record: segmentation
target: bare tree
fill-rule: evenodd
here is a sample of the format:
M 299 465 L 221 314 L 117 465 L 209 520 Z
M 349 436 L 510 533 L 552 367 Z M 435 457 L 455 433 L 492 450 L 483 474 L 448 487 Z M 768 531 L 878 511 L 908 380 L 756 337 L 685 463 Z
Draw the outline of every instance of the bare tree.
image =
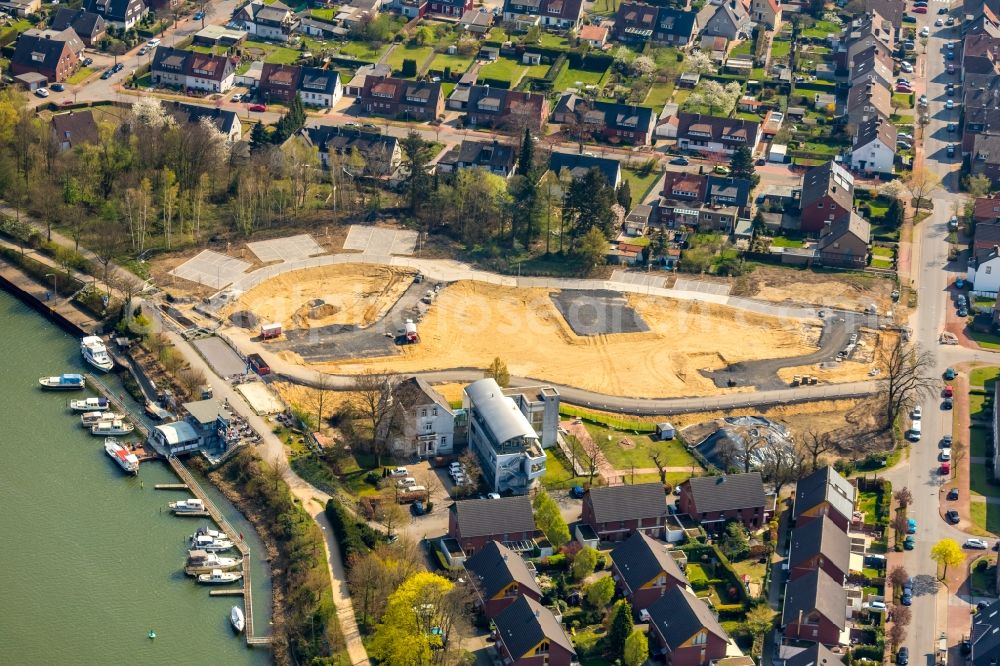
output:
M 887 368 L 884 394 L 886 405 L 884 429 L 890 430 L 901 411 L 914 404 L 923 396 L 930 395 L 936 386 L 936 380 L 927 373 L 934 363 L 931 354 L 904 343 L 901 338 L 897 338 L 894 344 L 887 349 L 882 349 L 882 363 Z
M 444 488 L 437 474 L 430 468 L 421 480 L 424 486 L 427 490 L 428 500 L 433 497 L 438 496 L 442 496 Z M 478 468 L 469 467 L 468 470 L 470 481 L 471 482 L 471 475 L 474 471 L 478 476 Z
M 109 282 L 109 266 L 121 253 L 124 247 L 124 238 L 121 233 L 121 227 L 107 219 L 97 225 L 89 243 L 90 248 L 94 253 L 102 269 L 102 280 L 105 284 L 108 299 L 111 295 L 111 286 Z
M 317 373 L 315 383 L 310 389 L 308 395 L 309 406 L 315 411 L 315 426 L 318 431 L 322 430 L 324 415 L 324 409 L 326 405 L 329 392 L 334 388 L 334 380 L 330 375 L 323 373 Z
M 918 213 L 923 202 L 929 195 L 941 182 L 940 178 L 925 167 L 921 167 L 913 170 L 907 180 L 912 195 L 914 199 L 915 215 Z
M 900 588 L 909 580 L 910 576 L 906 569 L 903 566 L 897 565 L 890 571 L 889 578 L 890 583 L 895 587 Z
M 198 395 L 198 389 L 206 383 L 206 376 L 203 370 L 192 368 L 186 368 L 177 372 L 177 378 L 182 387 L 192 396 Z
M 793 450 L 770 449 L 767 454 L 761 472 L 763 479 L 774 486 L 776 495 L 780 497 L 781 492 L 785 485 L 796 482 L 802 475 L 803 465 L 800 457 Z
M 482 478 L 482 472 L 478 458 L 469 447 L 464 452 L 459 459 L 468 482 L 469 486 L 474 488 L 478 487 Z M 431 486 L 427 486 L 429 490 Z
M 799 445 L 802 454 L 809 456 L 808 472 L 812 472 L 818 469 L 821 456 L 834 448 L 834 443 L 829 433 L 818 433 L 813 430 L 809 430 L 804 435 L 803 440 Z
M 598 443 L 592 437 L 588 437 L 586 441 L 582 441 L 578 438 L 574 436 L 571 441 L 571 447 L 578 461 L 581 463 L 587 474 L 589 483 L 592 484 L 601 460 L 603 454 Z
M 893 622 L 898 625 L 905 627 L 909 625 L 912 619 L 912 613 L 909 607 L 898 605 L 893 608 Z
M 371 430 L 369 443 L 371 451 L 376 457 L 376 464 L 380 466 L 382 457 L 386 451 L 387 444 L 391 437 L 391 426 L 396 413 L 393 400 L 393 392 L 399 380 L 397 375 L 382 371 L 368 370 L 354 378 L 353 392 L 355 393 L 354 406 L 357 412 L 367 423 Z
M 906 630 L 904 626 L 896 623 L 894 623 L 888 628 L 887 635 L 894 648 L 900 646 L 904 641 L 906 637 Z
M 667 485 L 666 476 L 666 467 L 661 460 L 660 452 L 655 452 L 650 456 L 653 462 L 658 471 L 661 485 L 665 486 Z
M 406 513 L 397 500 L 397 486 L 380 495 L 379 509 L 376 514 L 376 518 L 381 525 L 386 528 L 387 533 L 391 538 L 394 529 L 398 527 L 406 518 Z
M 953 442 L 951 447 L 952 455 L 952 464 L 957 469 L 960 463 L 964 458 L 967 452 L 967 445 L 963 440 L 959 439 L 954 441 Z
M 900 510 L 895 513 L 893 520 L 893 529 L 899 534 L 905 534 L 908 527 L 907 515 L 905 510 Z
M 900 509 L 904 510 L 913 502 L 913 496 L 910 490 L 906 486 L 902 487 L 894 493 L 894 498 L 899 505 Z

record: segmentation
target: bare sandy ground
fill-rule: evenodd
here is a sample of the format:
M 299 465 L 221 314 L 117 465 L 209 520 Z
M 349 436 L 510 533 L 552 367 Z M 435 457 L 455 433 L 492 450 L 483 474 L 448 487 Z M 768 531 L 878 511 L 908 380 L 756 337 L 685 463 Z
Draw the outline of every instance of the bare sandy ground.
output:
M 786 302 L 818 305 L 826 307 L 859 310 L 874 304 L 882 311 L 891 308 L 892 281 L 872 276 L 851 274 L 828 274 L 766 266 L 760 266 L 748 275 L 740 277 L 734 294 L 775 302 Z
M 649 332 L 577 337 L 556 309 L 546 289 L 520 289 L 463 281 L 445 288 L 420 325 L 421 344 L 403 347 L 399 356 L 320 364 L 318 368 L 327 372 L 354 374 L 369 368 L 388 369 L 400 373 L 464 367 L 486 368 L 496 355 L 504 359 L 511 373 L 616 395 L 643 397 L 691 396 L 744 391 L 748 388 L 719 390 L 697 370 L 713 370 L 738 361 L 801 355 L 814 351 L 812 328 L 796 321 L 755 314 L 718 305 L 631 294 L 627 298 L 649 327 Z
M 226 317 L 234 311 L 251 310 L 261 322 L 281 322 L 285 329 L 319 327 L 337 324 L 368 326 L 381 318 L 411 284 L 414 272 L 391 267 L 356 264 L 339 264 L 284 273 L 273 278 L 244 293 L 239 299 L 225 309 L 222 314 Z M 313 308 L 309 303 L 318 299 L 324 304 Z

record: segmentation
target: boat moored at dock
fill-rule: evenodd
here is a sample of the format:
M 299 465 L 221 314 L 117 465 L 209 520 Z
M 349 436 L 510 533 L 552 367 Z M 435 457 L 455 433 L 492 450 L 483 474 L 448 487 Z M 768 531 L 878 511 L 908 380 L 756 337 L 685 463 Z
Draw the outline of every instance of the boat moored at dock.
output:
M 198 529 L 191 537 L 191 549 L 200 549 L 213 552 L 227 550 L 235 547 L 234 543 L 224 533 L 203 527 Z
M 138 473 L 139 463 L 138 457 L 116 439 L 108 437 L 105 441 L 105 450 L 108 456 L 112 458 L 125 472 L 134 475 Z
M 91 433 L 96 436 L 104 436 L 125 435 L 133 432 L 135 428 L 132 424 L 120 419 L 106 421 L 100 421 L 91 426 Z
M 69 404 L 70 408 L 75 411 L 87 412 L 98 411 L 102 412 L 107 411 L 110 405 L 109 401 L 105 398 L 101 397 L 91 397 L 86 399 L 71 400 Z
M 239 581 L 242 577 L 242 573 L 232 572 L 225 572 L 220 569 L 216 569 L 208 573 L 197 575 L 198 582 L 202 584 L 227 584 Z
M 174 513 L 179 515 L 186 514 L 202 514 L 206 511 L 205 506 L 201 499 L 195 498 L 191 498 L 186 500 L 181 500 L 169 503 L 168 506 Z
M 50 390 L 77 390 L 85 388 L 85 380 L 82 375 L 73 373 L 67 373 L 59 376 L 43 377 L 38 380 L 42 388 Z
M 110 371 L 114 366 L 114 362 L 109 354 L 105 345 L 99 336 L 87 336 L 81 339 L 81 352 L 85 360 L 92 366 L 104 372 Z
M 189 552 L 184 571 L 188 575 L 197 575 L 205 573 L 209 573 L 215 570 L 229 570 L 241 567 L 243 562 L 243 558 L 225 557 L 220 556 L 216 553 L 206 551 L 202 549 L 189 550 Z
M 239 606 L 233 606 L 231 610 L 230 621 L 233 628 L 237 633 L 242 633 L 245 627 L 245 619 L 242 610 Z
M 125 418 L 124 414 L 120 414 L 113 412 L 108 412 L 94 411 L 92 412 L 86 412 L 81 415 L 81 424 L 85 427 L 89 428 L 98 423 L 104 421 L 110 421 L 119 420 Z

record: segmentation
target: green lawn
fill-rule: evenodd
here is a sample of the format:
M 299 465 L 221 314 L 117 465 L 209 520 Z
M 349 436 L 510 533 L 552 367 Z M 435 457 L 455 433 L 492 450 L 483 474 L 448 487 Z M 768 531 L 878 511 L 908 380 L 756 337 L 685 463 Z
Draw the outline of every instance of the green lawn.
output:
M 900 109 L 912 109 L 913 105 L 913 93 L 893 93 L 892 100 Z
M 970 457 L 986 457 L 987 453 L 987 448 L 991 435 L 990 430 L 985 427 L 972 427 L 970 430 Z
M 599 444 L 607 459 L 616 469 L 625 472 L 631 468 L 649 468 L 655 466 L 651 458 L 652 453 L 660 453 L 664 467 L 697 467 L 697 463 L 678 440 L 660 442 L 654 440 L 647 434 L 635 434 L 631 432 L 615 430 L 594 424 L 586 423 L 585 426 L 593 439 Z M 626 438 L 631 442 L 631 448 L 625 448 L 619 443 Z
M 328 8 L 315 8 L 310 10 L 310 15 L 317 19 L 328 21 L 332 21 L 335 17 L 339 9 L 334 7 Z
M 970 329 L 967 333 L 979 346 L 988 349 L 1000 350 L 1000 336 L 992 333 L 986 333 L 977 331 Z
M 791 48 L 791 41 L 786 41 L 776 40 L 772 42 L 771 52 L 772 58 L 777 59 L 782 58 L 786 58 L 789 56 Z
M 730 52 L 730 56 L 748 56 L 752 55 L 753 44 L 751 40 L 744 40 Z
M 415 61 L 418 71 L 426 59 L 430 57 L 433 52 L 433 47 L 429 46 L 425 46 L 421 47 L 409 45 L 402 46 L 398 45 L 389 55 L 385 62 L 392 68 L 393 72 L 398 72 L 402 69 L 403 59 L 411 59 Z
M 248 41 L 241 47 L 245 50 L 250 49 L 262 50 L 265 54 L 264 62 L 268 63 L 281 64 L 292 64 L 298 60 L 301 52 L 296 49 L 281 46 L 268 42 Z
M 874 246 L 872 249 L 872 254 L 876 256 L 892 258 L 893 252 L 891 248 L 889 248 L 878 246 Z
M 543 485 L 549 489 L 567 489 L 575 485 L 581 484 L 585 479 L 573 476 L 571 464 L 565 460 L 561 452 L 555 446 L 547 451 L 546 472 L 542 480 Z
M 871 264 L 872 267 L 884 269 L 892 269 L 894 264 L 892 260 L 883 259 L 876 257 L 872 259 Z
M 643 200 L 650 190 L 658 181 L 663 174 L 655 169 L 644 175 L 635 170 L 626 168 L 622 170 L 623 179 L 629 181 L 633 204 L 637 204 Z
M 804 247 L 804 241 L 778 236 L 771 239 L 771 245 L 778 247 L 797 248 Z
M 974 502 L 970 504 L 970 517 L 973 523 L 978 527 L 995 535 L 1000 533 L 1000 505 L 989 504 L 982 502 Z
M 674 88 L 672 83 L 656 84 L 652 85 L 646 98 L 643 105 L 654 109 L 658 111 L 669 101 Z
M 1000 375 L 1000 367 L 983 367 L 974 369 L 970 373 L 969 380 L 970 386 L 977 387 L 991 388 Z
M 985 419 L 989 417 L 989 411 L 986 407 L 986 402 L 989 396 L 979 393 L 969 393 L 969 402 L 970 418 L 973 420 Z
M 444 72 L 445 68 L 450 68 L 451 72 L 455 74 L 462 74 L 467 70 L 474 60 L 472 56 L 451 55 L 444 53 L 438 53 L 434 59 L 430 66 L 431 70 Z
M 485 79 L 486 78 L 509 82 L 512 88 L 519 82 L 523 75 L 528 71 L 529 67 L 511 59 L 507 58 L 500 58 L 482 67 L 479 71 L 479 79 Z
M 821 21 L 816 22 L 812 27 L 802 31 L 802 36 L 815 39 L 824 39 L 830 34 L 836 35 L 842 31 L 842 27 L 832 21 Z
M 585 86 L 590 85 L 599 85 L 607 72 L 607 70 L 599 72 L 595 72 L 576 69 L 566 67 L 556 79 L 553 85 L 554 90 L 561 91 L 571 87 L 581 89 Z
M 987 469 L 984 464 L 970 464 L 970 492 L 974 495 L 979 495 L 987 497 L 1000 497 L 1000 487 L 989 483 Z
M 340 46 L 340 52 L 344 55 L 369 62 L 374 62 L 378 60 L 388 47 L 388 44 L 379 49 L 373 49 L 368 43 L 360 41 L 348 41 L 347 43 Z
M 569 49 L 569 44 L 566 38 L 562 36 L 548 32 L 543 30 L 540 35 L 539 46 L 546 48 L 559 49 Z M 531 46 L 527 44 L 526 49 L 529 53 L 531 50 Z
M 877 494 L 873 492 L 860 492 L 858 500 L 858 511 L 865 513 L 865 524 L 875 524 L 876 518 L 876 508 Z
M 100 69 L 99 67 L 85 67 L 87 68 L 82 68 L 75 73 L 66 80 L 66 84 L 76 84 L 81 83 L 85 80 L 92 74 Z

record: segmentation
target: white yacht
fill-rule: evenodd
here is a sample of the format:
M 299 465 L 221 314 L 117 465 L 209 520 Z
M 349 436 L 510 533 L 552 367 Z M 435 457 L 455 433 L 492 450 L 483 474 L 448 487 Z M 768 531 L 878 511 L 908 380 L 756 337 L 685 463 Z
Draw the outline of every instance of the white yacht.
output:
M 100 397 L 91 397 L 86 399 L 71 400 L 69 404 L 71 409 L 75 411 L 81 411 L 85 412 L 96 411 L 105 411 L 109 408 L 110 404 L 106 398 Z
M 138 457 L 115 439 L 110 437 L 105 440 L 105 452 L 125 471 L 133 475 L 138 473 L 139 463 Z
M 38 380 L 42 388 L 53 390 L 76 390 L 85 388 L 85 379 L 81 374 L 67 373 L 59 376 L 43 377 Z
M 107 421 L 100 421 L 91 426 L 91 433 L 96 436 L 106 436 L 125 435 L 133 432 L 134 426 L 126 421 L 119 419 Z
M 197 575 L 198 582 L 204 584 L 226 584 L 236 582 L 242 578 L 242 573 L 232 572 L 225 572 L 220 569 L 215 569 L 208 573 Z
M 233 628 L 237 633 L 242 633 L 245 627 L 245 619 L 242 610 L 239 606 L 233 606 L 231 610 L 230 620 Z
M 207 551 L 200 549 L 190 550 L 186 564 L 184 569 L 185 573 L 192 576 L 211 572 L 214 570 L 224 570 L 235 569 L 241 567 L 243 562 L 243 558 L 225 557 L 220 556 L 216 553 Z
M 212 552 L 228 550 L 234 547 L 233 542 L 223 533 L 205 528 L 200 528 L 191 538 L 190 544 L 192 549 L 199 549 Z
M 94 412 L 86 412 L 81 415 L 81 424 L 85 427 L 89 428 L 98 423 L 104 421 L 110 421 L 119 420 L 125 418 L 124 415 L 112 412 L 92 411 Z
M 202 513 L 206 511 L 202 500 L 195 498 L 177 501 L 168 503 L 168 506 L 174 513 L 180 515 L 194 513 Z
M 114 366 L 114 362 L 109 354 L 105 345 L 99 336 L 87 336 L 81 339 L 81 351 L 84 358 L 90 365 L 102 371 L 107 372 L 111 370 Z

